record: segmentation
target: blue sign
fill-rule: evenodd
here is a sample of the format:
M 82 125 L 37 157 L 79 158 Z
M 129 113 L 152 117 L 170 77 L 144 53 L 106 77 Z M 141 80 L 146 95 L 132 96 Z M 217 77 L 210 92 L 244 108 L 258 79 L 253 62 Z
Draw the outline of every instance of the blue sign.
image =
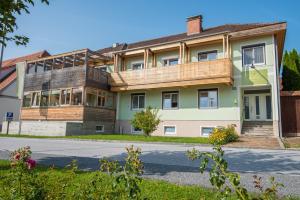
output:
M 13 119 L 13 112 L 6 112 L 6 120 L 8 121 L 12 121 Z

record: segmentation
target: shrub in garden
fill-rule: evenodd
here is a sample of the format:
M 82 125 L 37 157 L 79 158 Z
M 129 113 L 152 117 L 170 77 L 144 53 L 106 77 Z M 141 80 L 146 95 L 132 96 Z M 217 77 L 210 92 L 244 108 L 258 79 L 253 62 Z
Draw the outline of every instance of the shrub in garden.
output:
M 228 169 L 228 164 L 224 157 L 224 152 L 219 144 L 213 147 L 214 152 L 201 152 L 195 149 L 187 152 L 188 157 L 192 160 L 200 159 L 200 173 L 204 173 L 207 168 L 209 171 L 210 181 L 211 185 L 217 189 L 218 193 L 218 199 L 225 199 L 234 192 L 238 198 L 238 199 L 243 200 L 274 200 L 278 199 L 277 191 L 279 187 L 283 187 L 282 183 L 276 183 L 274 177 L 270 178 L 271 187 L 264 189 L 261 184 L 261 178 L 254 175 L 254 187 L 259 190 L 256 197 L 251 197 L 248 192 L 246 188 L 242 186 L 240 180 L 240 176 L 238 173 L 230 172 Z M 208 168 L 209 161 L 212 165 Z
M 233 125 L 230 125 L 227 127 L 214 128 L 212 134 L 211 133 L 209 137 L 209 141 L 212 145 L 213 144 L 221 145 L 226 144 L 230 142 L 236 141 L 238 138 L 238 136 Z
M 157 128 L 160 122 L 160 120 L 158 116 L 158 109 L 154 109 L 150 107 L 147 107 L 145 111 L 143 110 L 139 112 L 135 113 L 135 114 L 131 123 L 133 127 L 141 129 L 146 136 L 150 136 Z

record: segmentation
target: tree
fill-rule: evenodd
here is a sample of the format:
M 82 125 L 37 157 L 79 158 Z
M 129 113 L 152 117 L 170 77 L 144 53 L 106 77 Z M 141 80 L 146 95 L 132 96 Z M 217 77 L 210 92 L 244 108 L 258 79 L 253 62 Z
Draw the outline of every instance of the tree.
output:
M 0 36 L 1 40 L 0 43 L 5 46 L 6 46 L 8 41 L 13 41 L 18 45 L 25 45 L 29 42 L 29 38 L 25 36 L 21 35 L 16 35 L 12 34 L 17 30 L 18 27 L 16 21 L 16 16 L 21 15 L 24 11 L 26 14 L 30 14 L 29 9 L 29 5 L 34 6 L 34 0 L 0 0 L 0 22 L 1 20 L 0 29 Z M 49 4 L 48 0 L 40 0 L 42 3 Z
M 283 59 L 283 71 L 282 76 L 283 86 L 283 90 L 289 91 L 300 90 L 300 56 L 297 51 L 298 50 L 293 49 L 293 50 L 289 52 L 285 51 Z
M 158 109 L 152 109 L 151 107 L 147 107 L 145 111 L 144 110 L 140 112 L 135 113 L 135 114 L 131 123 L 133 127 L 141 129 L 146 136 L 150 136 L 157 128 L 160 122 L 160 120 L 158 116 Z
M 16 17 L 21 14 L 25 12 L 27 14 L 29 14 L 29 6 L 34 6 L 34 0 L 0 0 L 0 43 L 1 47 L 0 62 L 0 70 L 2 69 L 1 68 L 3 53 L 4 48 L 7 44 L 7 42 L 11 41 L 15 42 L 16 45 L 25 45 L 29 42 L 29 38 L 23 35 L 18 35 L 13 33 L 18 29 L 18 27 L 16 21 Z M 40 0 L 42 3 L 49 4 L 48 0 Z

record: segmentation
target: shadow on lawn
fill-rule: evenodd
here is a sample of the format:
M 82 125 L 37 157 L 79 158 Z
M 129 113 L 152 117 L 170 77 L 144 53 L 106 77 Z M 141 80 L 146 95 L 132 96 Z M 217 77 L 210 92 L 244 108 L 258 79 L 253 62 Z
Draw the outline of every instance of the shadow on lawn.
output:
M 242 172 L 267 173 L 293 172 L 293 174 L 300 175 L 300 161 L 294 158 L 300 154 L 290 152 L 286 154 L 282 151 L 274 152 L 270 153 L 266 152 L 255 152 L 248 150 L 241 151 L 231 150 L 226 150 L 226 159 L 229 164 L 229 168 L 231 171 Z M 180 151 L 171 152 L 150 151 L 146 152 L 143 152 L 141 158 L 145 166 L 145 175 L 165 175 L 171 172 L 199 172 L 199 161 L 192 161 L 188 160 L 184 152 Z M 73 160 L 77 160 L 80 169 L 85 170 L 99 170 L 99 158 L 94 158 L 70 156 L 66 157 L 48 156 L 42 156 L 37 162 L 44 165 L 50 165 L 54 164 L 56 166 L 63 167 L 69 164 Z M 110 160 L 117 160 L 121 161 L 121 164 L 124 164 L 124 158 L 127 156 L 125 152 L 121 154 L 108 157 L 106 158 Z

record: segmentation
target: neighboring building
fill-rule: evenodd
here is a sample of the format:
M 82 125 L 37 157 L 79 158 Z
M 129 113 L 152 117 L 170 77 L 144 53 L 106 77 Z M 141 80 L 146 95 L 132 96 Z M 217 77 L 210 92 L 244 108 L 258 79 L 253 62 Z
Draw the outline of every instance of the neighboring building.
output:
M 0 131 L 2 126 L 2 122 L 5 118 L 6 111 L 7 112 L 13 112 L 14 114 L 14 120 L 19 120 L 20 105 L 20 101 L 17 96 L 16 69 L 16 63 L 40 58 L 48 55 L 50 54 L 46 51 L 43 51 L 20 57 L 7 60 L 3 61 L 1 70 L 0 71 Z
M 62 129 L 72 129 L 61 134 L 96 133 L 103 129 L 104 133 L 112 131 L 110 124 L 114 124 L 114 132 L 137 134 L 141 131 L 131 126 L 130 121 L 135 113 L 149 106 L 159 108 L 159 115 L 162 121 L 153 135 L 180 136 L 193 137 L 208 136 L 214 127 L 231 125 L 235 125 L 238 134 L 258 134 L 280 136 L 280 130 L 279 67 L 281 63 L 286 30 L 286 23 L 229 24 L 210 28 L 202 28 L 202 16 L 195 16 L 187 19 L 187 32 L 180 34 L 129 44 L 115 44 L 111 47 L 99 50 L 86 57 L 96 59 L 100 61 L 88 61 L 82 57 L 84 73 L 64 72 L 69 75 L 59 75 L 62 67 L 54 68 L 49 73 L 45 58 L 32 63 L 38 63 L 35 72 L 41 66 L 41 75 L 31 75 L 30 71 L 25 80 L 25 90 L 30 93 L 25 95 L 26 108 L 22 108 L 22 119 L 30 126 L 37 125 L 40 133 L 42 124 L 62 122 L 67 124 L 76 121 L 84 124 L 87 109 L 93 112 L 110 109 L 116 112 L 116 118 L 112 113 L 95 114 L 94 121 L 88 129 L 90 131 L 72 132 L 76 128 L 73 124 Z M 74 105 L 64 106 L 62 102 L 65 98 L 65 88 L 76 88 L 83 85 L 81 95 L 82 101 L 80 106 Z M 88 79 L 108 75 L 107 88 L 101 88 L 101 81 L 92 85 L 72 82 L 84 76 Z M 51 87 L 57 83 L 65 80 L 69 80 L 65 87 L 57 86 L 58 91 L 50 97 L 45 97 Z M 89 104 L 89 87 L 98 88 L 97 99 L 94 95 L 95 103 Z M 50 103 L 42 107 L 41 101 L 33 101 L 28 98 L 34 98 L 38 95 L 49 99 Z M 104 100 L 115 106 L 107 108 L 100 103 L 99 95 L 102 91 L 106 93 Z M 67 58 L 60 56 L 57 62 L 58 64 L 70 62 L 70 53 Z M 51 109 L 61 110 L 55 114 L 55 118 L 49 117 Z M 99 67 L 101 76 L 95 75 L 94 69 Z M 43 81 L 36 81 L 38 76 L 47 76 Z M 69 107 L 74 109 L 66 116 L 66 111 Z M 47 133 L 52 134 L 53 129 L 45 129 Z M 32 87 L 32 83 L 39 84 L 39 88 Z M 107 95 L 117 97 L 108 99 Z M 40 117 L 45 112 L 47 117 Z M 77 119 L 73 116 L 82 116 Z M 51 99 L 57 103 L 52 104 Z M 30 70 L 32 62 L 28 66 Z M 59 57 L 53 56 L 54 60 Z M 114 92 L 113 96 L 109 91 Z M 38 91 L 37 95 L 33 91 Z M 107 126 L 104 122 L 108 122 Z

